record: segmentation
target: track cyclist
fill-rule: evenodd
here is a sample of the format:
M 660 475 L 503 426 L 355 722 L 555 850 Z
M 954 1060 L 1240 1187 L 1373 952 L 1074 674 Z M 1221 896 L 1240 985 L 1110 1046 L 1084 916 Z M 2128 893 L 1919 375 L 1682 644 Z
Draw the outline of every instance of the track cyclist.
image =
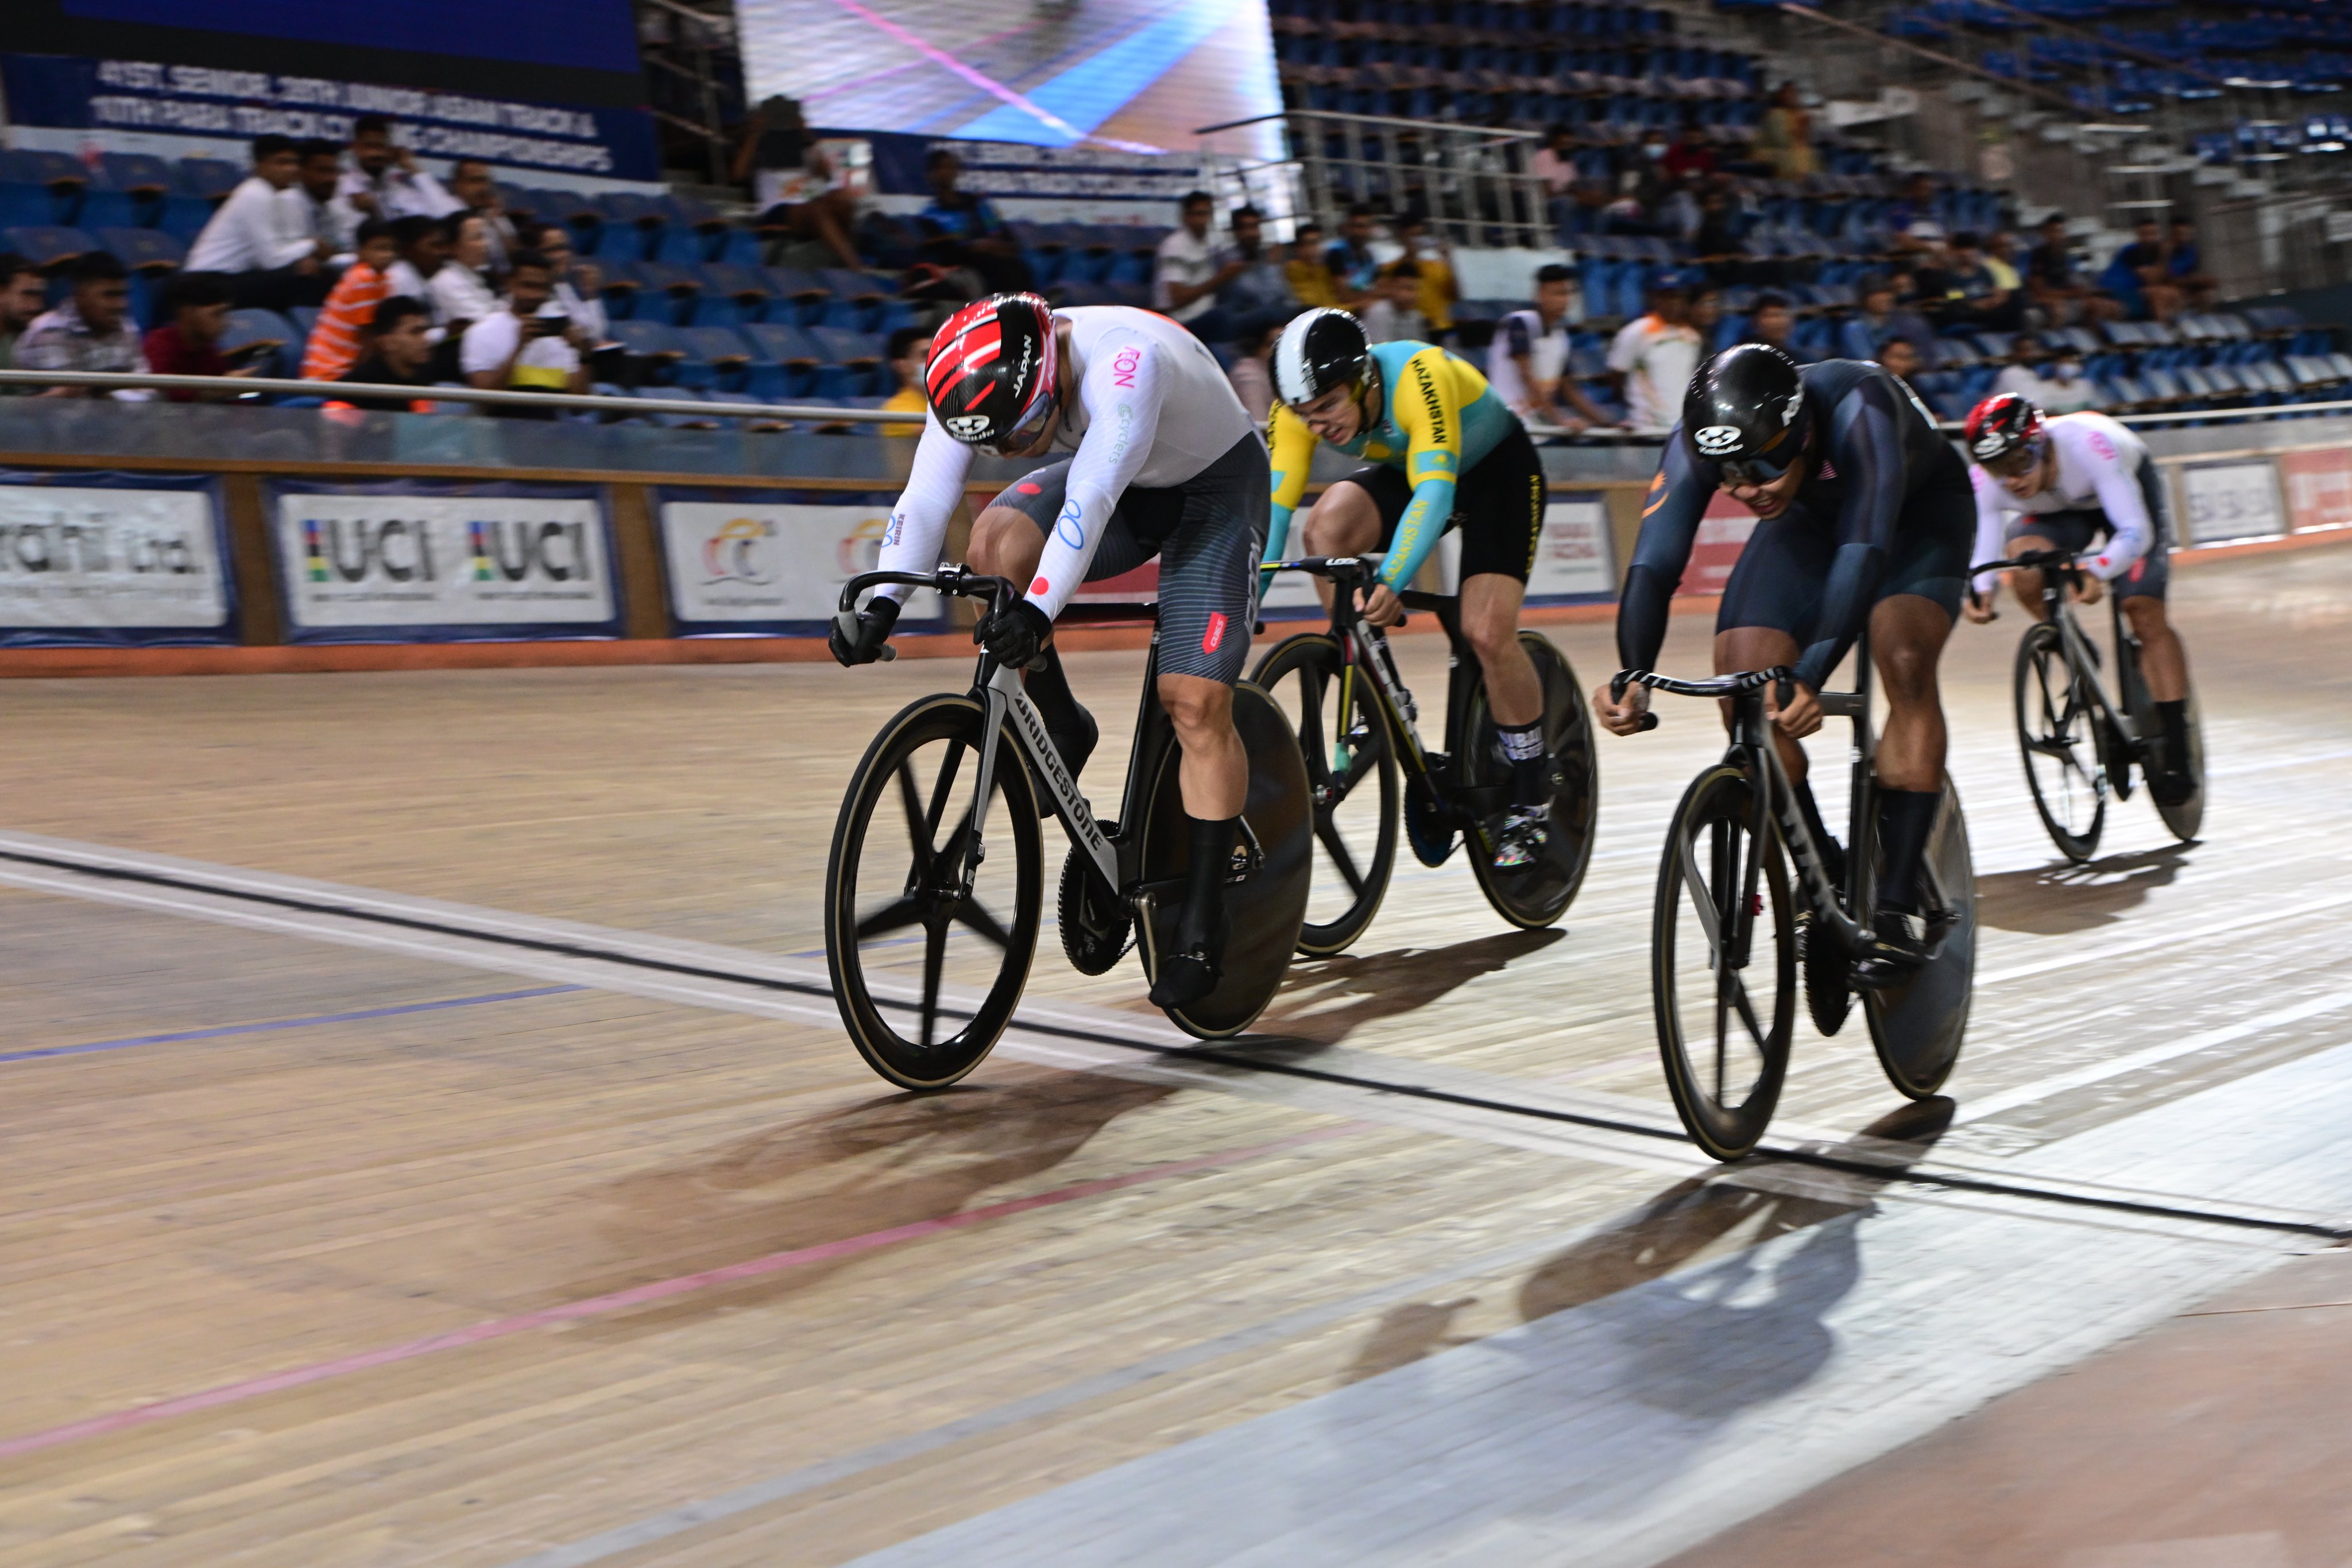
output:
M 1990 560 L 2027 550 L 2061 549 L 2075 553 L 2084 577 L 2075 597 L 2092 604 L 2109 588 L 2142 651 L 2142 671 L 2163 728 L 2159 763 L 2149 780 L 2150 794 L 2166 807 L 2184 804 L 2196 790 L 2189 761 L 2188 676 L 2185 652 L 2166 614 L 2169 555 L 2162 482 L 2142 440 L 2106 414 L 2086 412 L 2048 417 L 2025 397 L 2006 392 L 1982 400 L 1967 416 L 1963 438 L 1972 459 L 1978 523 L 1974 560 Z M 2039 619 L 2042 607 L 2041 572 L 2022 570 L 2009 573 L 2011 587 L 2029 613 Z M 1974 581 L 1966 612 L 1974 622 L 1995 619 L 1993 575 L 1987 572 Z
M 964 307 L 934 337 L 924 372 L 929 413 L 907 485 L 886 527 L 877 569 L 927 573 L 935 567 L 975 451 L 1004 458 L 1072 453 L 1006 486 L 973 524 L 967 566 L 1029 586 L 1021 600 L 995 604 L 973 635 L 1003 664 L 1029 668 L 1025 685 L 1074 779 L 1095 746 L 1098 727 L 1072 694 L 1051 637 L 1054 620 L 1081 582 L 1117 576 L 1160 557 L 1159 693 L 1181 745 L 1180 790 L 1190 824 L 1190 873 L 1174 951 L 1160 964 L 1153 1005 L 1181 1008 L 1216 988 L 1230 923 L 1222 899 L 1247 788 L 1247 759 L 1232 718 L 1232 698 L 1249 646 L 1269 479 L 1265 444 L 1209 349 L 1181 326 L 1153 313 L 1123 306 L 1055 309 L 1034 294 L 1003 294 Z M 874 661 L 898 619 L 905 590 L 885 587 L 860 612 L 854 638 L 834 632 L 832 653 L 845 666 Z
M 1448 528 L 1462 527 L 1460 610 L 1462 632 L 1483 665 L 1489 705 L 1512 778 L 1510 808 L 1496 838 L 1495 867 L 1513 871 L 1535 862 L 1546 841 L 1551 764 L 1545 749 L 1541 683 L 1517 636 L 1518 613 L 1540 536 L 1547 494 L 1540 459 L 1522 423 L 1473 365 L 1436 345 L 1405 340 L 1371 346 L 1355 316 L 1327 307 L 1302 313 L 1284 328 L 1272 358 L 1276 401 L 1270 423 L 1272 500 L 1265 560 L 1280 560 L 1318 440 L 1369 462 L 1325 489 L 1301 522 L 1304 553 L 1318 556 L 1384 555 L 1365 615 L 1373 626 L 1391 626 L 1402 617 L 1398 591 L 1410 583 Z
M 1885 855 L 1873 949 L 1857 956 L 1853 983 L 1867 988 L 1893 985 L 1928 956 L 1930 933 L 1919 905 L 1918 872 L 1940 798 L 1947 738 L 1936 674 L 1940 653 L 1958 613 L 1973 529 L 1967 468 L 1924 408 L 1898 379 L 1876 364 L 1835 359 L 1802 367 L 1770 345 L 1749 342 L 1715 355 L 1694 376 L 1651 487 L 1616 625 L 1621 664 L 1651 670 L 1665 638 L 1669 606 L 1711 497 L 1722 487 L 1759 518 L 1721 597 L 1713 654 L 1717 674 L 1793 665 L 1795 691 L 1785 707 L 1768 686 L 1765 707 L 1808 827 L 1819 841 L 1832 846 L 1805 777 L 1806 757 L 1796 742 L 1822 725 L 1818 694 L 1865 624 L 1890 710 L 1877 750 L 1879 841 Z M 1620 736 L 1639 730 L 1648 692 L 1635 684 L 1617 701 L 1604 681 L 1592 696 L 1599 722 Z

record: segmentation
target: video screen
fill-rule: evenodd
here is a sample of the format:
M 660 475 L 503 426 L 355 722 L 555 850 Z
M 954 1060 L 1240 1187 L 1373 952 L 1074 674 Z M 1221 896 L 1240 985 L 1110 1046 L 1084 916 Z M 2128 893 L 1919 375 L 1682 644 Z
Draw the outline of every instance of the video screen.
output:
M 1060 146 L 1083 144 L 1139 152 L 1195 151 L 1199 128 L 1276 112 L 1280 103 L 1265 0 L 737 0 L 742 53 L 751 99 L 780 93 L 800 100 L 807 124 Z M 1271 131 L 1218 141 L 1229 147 L 1271 140 Z

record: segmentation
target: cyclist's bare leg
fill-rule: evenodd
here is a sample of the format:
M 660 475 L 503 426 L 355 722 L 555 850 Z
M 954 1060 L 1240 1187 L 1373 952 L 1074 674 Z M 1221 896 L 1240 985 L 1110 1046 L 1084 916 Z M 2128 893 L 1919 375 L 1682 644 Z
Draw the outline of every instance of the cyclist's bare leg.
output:
M 2028 614 L 2038 620 L 2043 618 L 2042 574 L 2039 570 L 2013 569 L 2004 575 L 2019 603 Z M 2031 551 L 2056 549 L 2054 542 L 2042 537 L 2025 534 L 2010 542 L 2004 553 L 2012 557 Z
M 1465 580 L 1460 591 L 1460 617 L 1463 632 L 1481 663 L 1491 712 L 1497 725 L 1516 727 L 1532 723 L 1543 716 L 1540 680 L 1517 633 L 1525 584 L 1505 573 L 1481 573 Z
M 1233 688 L 1208 677 L 1164 674 L 1158 678 L 1158 697 L 1169 715 L 1181 747 L 1179 779 L 1185 814 L 1202 821 L 1222 821 L 1241 815 L 1247 793 L 1247 758 L 1233 721 Z
M 1738 627 L 1717 633 L 1714 646 L 1715 671 L 1718 675 L 1782 666 L 1795 666 L 1802 651 L 1790 634 L 1769 627 Z M 1810 763 L 1802 745 L 1775 727 L 1772 731 L 1775 746 L 1787 775 L 1792 782 L 1804 782 Z M 1733 721 L 1733 705 L 1728 700 L 1720 705 L 1727 730 Z
M 976 572 L 1007 578 L 1019 586 L 1033 580 L 1045 546 L 1045 535 L 1033 519 L 1017 508 L 992 507 L 982 510 L 972 528 L 967 553 L 967 565 Z
M 2134 595 L 2120 601 L 2124 616 L 2141 645 L 2141 670 L 2152 700 L 2162 702 L 2183 700 L 2188 695 L 2189 681 L 2184 648 L 2177 634 L 2169 625 L 2164 601 L 2149 595 Z
M 1377 503 L 1362 486 L 1344 480 L 1330 485 L 1300 519 L 1299 540 L 1307 556 L 1351 556 L 1378 549 L 1382 526 Z M 1319 577 L 1313 580 L 1327 612 L 1332 603 L 1333 584 Z
M 1890 710 L 1874 753 L 1874 771 L 1885 789 L 1933 793 L 1941 791 L 1946 749 L 1946 729 L 1937 681 L 1939 653 L 1951 631 L 1951 619 L 1937 602 L 1916 594 L 1892 594 L 1874 608 L 1870 623 L 1872 652 Z

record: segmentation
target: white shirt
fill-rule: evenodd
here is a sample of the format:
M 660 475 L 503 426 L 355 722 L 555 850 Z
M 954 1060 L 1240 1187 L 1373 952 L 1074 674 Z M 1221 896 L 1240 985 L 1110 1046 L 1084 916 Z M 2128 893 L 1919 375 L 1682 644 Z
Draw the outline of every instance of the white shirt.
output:
M 2158 536 L 2142 478 L 2148 451 L 2139 437 L 2114 419 L 2095 412 L 2079 412 L 2048 419 L 2044 426 L 2056 458 L 2054 477 L 2046 488 L 2023 500 L 2010 493 L 1998 480 L 1972 462 L 1970 475 L 1979 517 L 1974 561 L 2002 559 L 2010 517 L 2020 515 L 2089 509 L 2104 512 L 2110 532 L 2103 545 L 2078 563 L 2104 582 L 2121 575 L 2145 554 Z M 1989 572 L 1976 578 L 1977 591 L 1990 591 L 1994 577 Z
M 1517 361 L 1522 354 L 1528 360 L 1528 371 L 1536 382 L 1556 382 L 1564 372 L 1570 356 L 1570 336 L 1566 316 L 1546 329 L 1538 310 L 1528 308 L 1510 312 L 1500 321 L 1488 350 L 1486 371 L 1490 385 L 1507 405 L 1523 416 L 1554 417 L 1549 408 L 1539 405 L 1538 391 L 1521 374 Z
M 1432 336 L 1426 318 L 1415 308 L 1401 308 L 1385 298 L 1377 298 L 1361 311 L 1361 321 L 1368 341 L 1374 343 L 1400 341 L 1429 341 Z
M 356 168 L 344 172 L 332 204 L 337 222 L 354 232 L 359 223 L 372 214 L 390 221 L 407 216 L 442 217 L 464 205 L 446 190 L 435 177 L 421 171 L 412 175 L 394 165 L 374 180 Z M 377 212 L 371 214 L 352 204 L 352 196 L 370 193 L 375 197 Z
M 460 371 L 467 376 L 498 370 L 514 351 L 524 324 L 509 308 L 501 308 L 476 321 L 464 334 L 459 351 Z M 510 378 L 511 385 L 562 391 L 581 363 L 576 350 L 563 336 L 538 337 L 523 346 Z
M 2014 365 L 2002 369 L 1994 384 L 1994 392 L 2011 392 L 2028 399 L 2049 413 L 2067 413 L 2088 409 L 2099 401 L 2099 391 L 2079 373 L 2064 382 L 2044 377 L 2030 366 Z
M 186 256 L 185 270 L 229 273 L 278 270 L 314 254 L 315 239 L 300 204 L 308 202 L 298 187 L 282 192 L 256 174 L 241 181 L 203 228 Z
M 500 308 L 497 298 L 482 276 L 461 263 L 447 260 L 435 272 L 429 286 L 435 301 L 436 320 L 446 324 L 466 321 L 478 321 L 498 313 Z
M 604 343 L 609 340 L 607 312 L 600 298 L 592 300 L 583 297 L 568 282 L 559 281 L 553 287 L 554 297 L 560 301 L 572 321 L 584 328 L 593 343 Z
M 1628 413 L 1633 429 L 1665 432 L 1679 419 L 1683 395 L 1702 357 L 1702 340 L 1696 329 L 1687 325 L 1670 326 L 1652 313 L 1627 322 L 1613 340 L 1607 361 L 1609 370 L 1624 374 Z
M 1046 542 L 1026 598 L 1050 617 L 1057 614 L 1081 582 L 1119 498 L 1129 487 L 1171 488 L 1202 473 L 1244 438 L 1256 438 L 1255 427 L 1213 355 L 1197 338 L 1163 316 L 1127 307 L 1080 307 L 1054 312 L 1071 328 L 1069 350 L 1059 371 L 1065 385 L 1077 388 L 1073 405 L 1056 427 L 1051 450 L 1072 453 L 1063 512 Z M 883 570 L 928 573 L 937 566 L 949 518 L 961 500 L 974 451 L 949 436 L 934 414 L 928 416 L 908 479 L 886 528 L 877 566 Z M 887 587 L 883 591 L 902 599 L 908 590 Z
M 1153 285 L 1154 309 L 1180 322 L 1190 322 L 1214 308 L 1214 296 L 1204 293 L 1186 306 L 1173 306 L 1171 284 L 1197 287 L 1204 286 L 1216 275 L 1215 246 L 1212 236 L 1194 236 L 1189 229 L 1180 225 L 1162 240 L 1156 252 Z

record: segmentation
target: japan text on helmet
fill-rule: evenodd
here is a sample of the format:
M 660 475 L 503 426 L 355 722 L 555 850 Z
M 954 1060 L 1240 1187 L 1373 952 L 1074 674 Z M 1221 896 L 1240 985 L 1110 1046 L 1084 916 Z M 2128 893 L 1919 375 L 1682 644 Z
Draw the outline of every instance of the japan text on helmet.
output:
M 2043 413 L 2030 400 L 2017 393 L 1998 393 L 1979 402 L 1966 416 L 1963 438 L 1970 458 L 1995 475 L 2021 474 L 2041 459 L 2045 424 Z
M 947 433 L 958 442 L 996 454 L 1023 452 L 1034 445 L 1055 406 L 1056 340 L 1051 307 L 1036 294 L 1002 294 L 972 303 L 950 317 L 934 338 L 926 365 L 925 386 L 930 409 Z
M 1760 484 L 1778 478 L 1804 450 L 1810 414 L 1798 363 L 1783 350 L 1765 343 L 1738 344 L 1703 362 L 1687 387 L 1683 407 L 1684 434 L 1699 458 L 1718 465 L 1726 476 L 1736 483 Z
M 1290 320 L 1279 336 L 1272 361 L 1276 393 L 1283 402 L 1293 405 L 1307 403 L 1335 387 L 1358 384 L 1366 378 L 1370 345 L 1361 324 L 1348 310 L 1321 307 L 1306 312 Z

